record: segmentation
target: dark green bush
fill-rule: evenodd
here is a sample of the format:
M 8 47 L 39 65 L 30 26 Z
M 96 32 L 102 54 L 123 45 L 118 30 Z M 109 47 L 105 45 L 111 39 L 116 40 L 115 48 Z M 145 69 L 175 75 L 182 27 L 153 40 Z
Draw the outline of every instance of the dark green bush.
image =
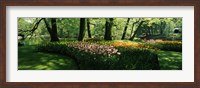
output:
M 169 44 L 157 44 L 154 46 L 158 46 L 156 47 L 162 50 L 173 51 L 182 52 L 182 44 L 177 45 Z
M 110 45 L 101 45 L 92 43 L 78 42 L 64 42 L 58 43 L 60 42 L 53 42 L 55 43 L 50 43 L 42 44 L 38 45 L 38 51 L 44 52 L 53 53 L 63 54 L 71 57 L 75 59 L 79 68 L 79 69 L 90 70 L 116 70 L 114 69 L 121 70 L 132 70 L 130 69 L 139 70 L 144 70 L 155 69 L 159 69 L 159 65 L 157 55 L 151 51 L 146 49 L 142 49 L 126 47 L 114 47 Z
M 116 64 L 116 68 L 119 69 L 129 69 L 144 70 L 159 70 L 160 68 L 158 60 L 158 58 L 157 54 L 150 50 L 146 49 L 139 48 L 127 47 L 117 47 L 117 48 L 121 53 L 119 62 Z

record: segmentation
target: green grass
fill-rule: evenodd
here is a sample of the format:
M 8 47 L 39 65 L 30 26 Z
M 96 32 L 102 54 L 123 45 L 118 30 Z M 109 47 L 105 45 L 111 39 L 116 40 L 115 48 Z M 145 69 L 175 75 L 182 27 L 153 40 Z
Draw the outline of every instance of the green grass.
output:
M 19 47 L 18 52 L 18 70 L 73 70 L 77 69 L 77 66 L 74 60 L 66 56 L 61 55 L 53 54 L 38 52 L 35 51 L 35 46 L 30 46 L 29 45 L 25 46 Z
M 182 53 L 181 52 L 167 51 L 158 51 L 158 54 L 160 65 L 161 70 L 182 70 Z

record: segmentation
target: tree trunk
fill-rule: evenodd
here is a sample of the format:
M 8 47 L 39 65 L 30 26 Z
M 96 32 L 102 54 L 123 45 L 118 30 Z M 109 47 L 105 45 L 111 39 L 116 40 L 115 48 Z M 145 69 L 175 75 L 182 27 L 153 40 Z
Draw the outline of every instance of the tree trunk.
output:
M 82 41 L 85 35 L 85 18 L 80 18 L 80 29 L 78 39 L 78 41 Z
M 133 40 L 135 36 L 140 28 L 144 21 L 141 21 L 139 25 L 133 35 L 129 40 Z
M 56 18 L 51 18 L 52 29 L 51 36 L 51 42 L 59 41 L 57 34 L 57 27 Z
M 160 29 L 160 35 L 163 35 L 165 27 L 165 23 L 163 22 L 161 22 Z
M 132 26 L 130 37 L 130 39 L 133 35 L 134 33 L 133 29 L 134 31 L 135 24 L 139 22 L 140 21 L 137 21 L 133 23 Z
M 50 39 L 51 42 L 58 41 L 59 41 L 57 34 L 57 28 L 56 19 L 54 18 L 50 18 L 52 26 L 52 28 L 50 28 L 49 24 L 46 19 L 45 17 L 44 20 L 44 21 L 47 29 L 50 35 L 51 41 Z
M 147 28 L 149 36 L 151 36 L 151 29 L 148 25 Z
M 87 25 L 88 37 L 91 38 L 92 38 L 90 28 L 90 21 L 88 17 L 87 21 Z
M 150 27 L 151 33 L 151 35 L 154 35 L 153 29 L 151 25 Z
M 164 34 L 163 33 L 162 26 L 162 21 L 160 25 L 159 24 L 160 35 Z
M 44 20 L 47 30 L 48 31 L 51 38 L 52 40 L 52 30 L 49 25 L 45 17 Z
M 125 38 L 126 33 L 130 19 L 129 17 L 127 20 L 126 26 L 125 26 L 123 34 L 121 40 L 124 40 Z
M 105 29 L 105 33 L 104 38 L 106 40 L 112 40 L 112 32 L 111 34 L 112 30 L 113 20 L 115 19 L 111 18 L 108 18 L 110 19 L 106 19 Z
M 132 26 L 130 37 L 132 37 L 133 34 L 134 24 Z

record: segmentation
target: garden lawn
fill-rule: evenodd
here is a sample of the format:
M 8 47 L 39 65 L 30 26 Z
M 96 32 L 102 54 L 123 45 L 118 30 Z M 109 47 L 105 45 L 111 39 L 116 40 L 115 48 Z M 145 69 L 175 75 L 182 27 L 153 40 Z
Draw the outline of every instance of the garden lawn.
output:
M 182 70 L 182 53 L 181 52 L 167 51 L 158 51 L 158 54 L 160 65 L 161 70 Z
M 35 49 L 37 49 L 36 46 L 30 45 L 24 45 L 26 46 L 19 47 L 18 56 L 18 69 L 21 70 L 78 70 L 78 68 L 76 62 L 72 58 L 62 55 L 50 53 L 37 52 Z M 182 53 L 180 52 L 169 51 L 165 51 L 161 50 L 163 51 L 157 51 L 157 52 L 159 59 L 160 69 L 163 70 L 182 70 Z
M 74 60 L 66 56 L 55 54 L 49 53 L 51 54 L 47 53 L 38 52 L 35 50 L 35 46 L 25 45 L 26 46 L 19 47 L 18 50 L 18 70 L 76 70 L 77 68 L 77 66 Z

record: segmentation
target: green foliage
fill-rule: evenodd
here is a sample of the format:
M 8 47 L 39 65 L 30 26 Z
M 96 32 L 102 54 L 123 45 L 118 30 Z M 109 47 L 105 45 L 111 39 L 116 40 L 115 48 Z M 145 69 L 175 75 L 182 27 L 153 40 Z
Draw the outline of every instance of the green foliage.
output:
M 90 21 L 91 25 L 90 23 L 91 29 L 91 31 L 92 37 L 97 38 L 103 39 L 105 28 L 105 23 L 106 19 L 102 18 L 90 18 Z
M 128 27 L 127 25 L 127 30 L 125 39 L 129 39 L 138 26 L 139 22 L 137 21 L 145 21 L 145 23 L 143 23 L 139 31 L 136 35 L 136 37 L 143 34 L 148 33 L 152 35 L 159 35 L 161 32 L 162 30 L 163 34 L 161 35 L 167 35 L 165 36 L 170 37 L 169 33 L 173 33 L 174 28 L 182 28 L 182 18 L 130 18 L 130 21 Z M 80 22 L 79 18 L 57 18 L 57 25 L 58 37 L 63 38 L 77 38 L 79 33 L 79 28 Z M 93 38 L 103 39 L 105 31 L 105 23 L 106 19 L 104 18 L 89 18 L 90 20 L 90 29 L 92 37 Z M 114 18 L 114 20 L 112 30 L 112 37 L 114 40 L 118 40 L 121 39 L 123 32 L 127 19 L 128 18 Z M 24 31 L 31 30 L 37 20 L 41 19 L 39 18 L 18 18 L 18 32 L 22 33 L 20 32 Z M 35 36 L 49 35 L 49 34 L 43 21 L 41 21 L 41 22 L 38 27 L 38 28 L 34 33 Z M 50 24 L 50 20 L 48 19 L 47 20 Z M 27 34 L 24 32 L 23 32 L 23 33 Z M 87 37 L 87 32 L 86 35 Z
M 129 47 L 117 47 L 117 49 L 121 52 L 120 59 L 118 62 L 116 67 L 118 68 L 116 69 L 130 69 L 145 70 L 151 70 L 151 69 L 155 70 L 159 70 L 160 68 L 158 60 L 158 58 L 157 54 L 151 51 L 152 50 L 144 49 Z
M 182 42 L 176 41 L 156 41 L 158 42 L 149 43 L 151 42 L 144 44 L 155 48 L 161 49 L 159 50 L 173 51 L 182 52 Z

